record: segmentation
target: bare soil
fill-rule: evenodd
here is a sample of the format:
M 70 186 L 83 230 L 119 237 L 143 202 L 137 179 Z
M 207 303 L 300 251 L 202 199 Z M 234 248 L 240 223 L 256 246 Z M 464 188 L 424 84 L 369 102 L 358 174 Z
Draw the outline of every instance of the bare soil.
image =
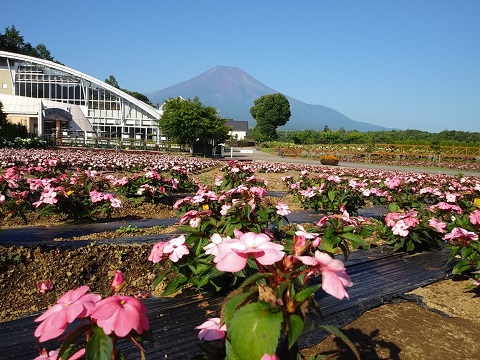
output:
M 384 305 L 366 312 L 342 330 L 356 346 L 362 359 L 478 359 L 480 351 L 480 293 L 464 290 L 471 280 L 465 279 L 448 279 L 413 291 L 423 302 L 422 306 L 415 303 L 401 303 Z M 128 284 L 124 293 L 131 295 L 148 296 L 154 279 L 158 273 L 153 264 L 147 261 L 152 245 L 91 245 L 78 249 L 54 248 L 50 247 L 0 246 L 0 323 L 48 309 L 67 290 L 86 284 L 95 292 L 106 295 L 115 270 L 119 269 L 125 274 Z M 140 218 L 161 218 L 178 216 L 169 205 L 144 204 L 140 206 L 127 206 L 112 215 L 117 219 Z M 306 357 L 319 353 L 326 354 L 325 359 L 355 359 L 354 354 L 338 339 L 331 337 L 303 352 Z M 267 179 L 269 191 L 285 191 L 280 178 L 286 174 L 269 174 L 258 175 Z M 65 223 L 63 219 L 55 217 L 41 219 L 30 215 L 28 225 L 53 226 Z M 36 282 L 45 279 L 53 280 L 54 290 L 41 295 L 36 287 Z M 118 232 L 106 232 L 90 235 L 91 239 L 107 239 L 126 235 Z M 201 182 L 213 181 L 219 169 L 198 175 Z M 1 228 L 26 226 L 20 221 L 9 219 L 0 224 Z M 173 228 L 165 229 L 158 228 L 147 230 L 142 234 L 152 232 L 172 232 Z M 281 200 L 298 209 L 288 197 Z

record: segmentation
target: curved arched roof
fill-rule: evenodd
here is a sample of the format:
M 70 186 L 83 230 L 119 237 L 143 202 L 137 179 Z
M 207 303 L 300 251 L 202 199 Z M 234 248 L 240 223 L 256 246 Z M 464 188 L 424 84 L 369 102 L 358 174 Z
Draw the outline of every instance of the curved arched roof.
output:
M 59 70 L 84 79 L 104 88 L 136 105 L 154 117 L 159 118 L 162 114 L 162 112 L 152 107 L 130 95 L 104 82 L 86 74 L 63 65 L 50 61 L 29 56 L 10 52 L 0 51 L 0 56 L 17 60 L 27 61 Z

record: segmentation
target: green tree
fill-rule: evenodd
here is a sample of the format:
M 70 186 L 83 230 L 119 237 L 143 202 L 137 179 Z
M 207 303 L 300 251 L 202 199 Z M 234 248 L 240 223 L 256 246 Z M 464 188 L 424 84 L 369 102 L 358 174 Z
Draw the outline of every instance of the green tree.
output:
M 113 75 L 110 75 L 108 79 L 105 79 L 105 83 L 106 83 L 118 89 L 120 89 L 120 87 L 116 79 Z
M 120 87 L 116 79 L 113 75 L 110 75 L 109 78 L 105 79 L 104 82 L 124 92 L 149 105 L 153 107 L 153 105 L 147 96 L 138 92 L 132 91 L 127 90 Z
M 131 91 L 124 89 L 120 89 L 123 91 L 129 94 L 139 100 L 151 106 L 153 106 L 153 105 L 147 96 L 141 93 L 133 91 Z
M 47 60 L 54 61 L 54 59 L 51 55 L 49 51 L 44 44 L 39 44 L 35 47 L 30 43 L 24 41 L 24 37 L 20 35 L 20 33 L 13 24 L 11 27 L 6 27 L 4 34 L 0 34 L 0 50 L 26 55 Z
M 54 61 L 54 59 L 51 55 L 50 51 L 48 50 L 44 44 L 38 44 L 34 49 L 34 55 L 31 55 L 45 60 L 51 61 Z
M 25 46 L 24 40 L 23 36 L 21 36 L 19 31 L 18 31 L 13 24 L 11 27 L 5 27 L 5 34 L 0 34 L 0 50 L 17 53 L 23 53 Z
M 159 124 L 163 134 L 179 144 L 184 144 L 189 146 L 191 156 L 192 155 L 194 146 L 197 142 L 205 142 L 209 140 L 223 141 L 228 138 L 228 135 L 231 129 L 227 125 L 227 120 L 219 117 L 216 109 L 210 106 L 205 106 L 200 102 L 198 96 L 191 100 L 178 97 L 168 99 L 163 106 L 164 112 L 159 120 Z
M 269 141 L 278 139 L 277 128 L 278 126 L 282 126 L 286 124 L 290 118 L 291 114 L 290 107 L 288 100 L 283 94 L 277 93 L 275 94 L 270 94 L 262 96 L 254 101 L 254 106 L 250 109 L 250 113 L 257 123 L 252 132 L 252 134 L 256 141 Z

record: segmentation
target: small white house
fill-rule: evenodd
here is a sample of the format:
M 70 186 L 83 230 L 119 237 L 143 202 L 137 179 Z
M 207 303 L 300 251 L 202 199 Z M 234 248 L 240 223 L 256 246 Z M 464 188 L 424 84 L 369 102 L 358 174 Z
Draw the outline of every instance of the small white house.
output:
M 231 127 L 232 129 L 230 133 L 231 138 L 235 140 L 244 140 L 245 138 L 248 134 L 248 121 L 227 120 L 227 126 Z

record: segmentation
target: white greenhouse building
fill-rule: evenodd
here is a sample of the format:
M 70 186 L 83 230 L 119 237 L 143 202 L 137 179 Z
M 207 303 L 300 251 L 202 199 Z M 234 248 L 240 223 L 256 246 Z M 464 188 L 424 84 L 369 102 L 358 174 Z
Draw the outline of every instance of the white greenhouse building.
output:
M 0 51 L 0 101 L 3 105 L 3 111 L 10 122 L 25 125 L 30 134 L 46 138 L 50 137 L 56 141 L 107 141 L 117 143 L 121 141 L 140 141 L 151 144 L 160 144 L 161 132 L 158 126 L 158 120 L 163 112 L 147 104 L 111 85 L 80 72 L 54 62 L 14 53 Z

